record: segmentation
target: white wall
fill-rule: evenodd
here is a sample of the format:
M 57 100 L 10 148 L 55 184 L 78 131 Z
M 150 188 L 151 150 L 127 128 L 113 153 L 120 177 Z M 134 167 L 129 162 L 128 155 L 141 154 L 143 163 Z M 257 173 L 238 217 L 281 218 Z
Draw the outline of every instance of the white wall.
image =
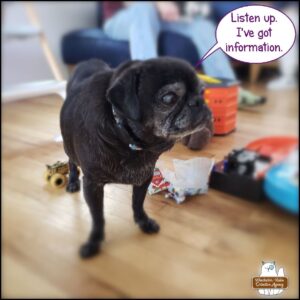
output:
M 38 16 L 39 20 L 48 40 L 50 47 L 63 74 L 67 79 L 67 70 L 62 61 L 60 46 L 62 35 L 72 30 L 97 26 L 97 22 L 96 1 L 69 2 L 65 1 L 60 2 L 50 1 L 34 1 L 33 4 Z M 3 39 L 1 44 L 2 50 L 2 83 L 4 87 L 12 85 L 31 81 L 52 79 L 54 78 L 40 46 L 38 37 L 24 39 Z M 22 1 L 6 1 L 5 10 L 2 10 L 2 24 L 6 27 L 16 27 L 30 24 L 27 14 Z
M 69 2 L 65 1 L 56 2 L 46 1 L 36 1 L 34 5 L 38 14 L 39 19 L 48 39 L 51 48 L 55 56 L 60 63 L 63 64 L 62 60 L 60 47 L 61 37 L 66 33 L 73 30 L 84 28 L 97 27 L 97 7 L 95 1 L 79 1 L 81 2 L 73 1 Z M 62 70 L 66 76 L 66 69 Z

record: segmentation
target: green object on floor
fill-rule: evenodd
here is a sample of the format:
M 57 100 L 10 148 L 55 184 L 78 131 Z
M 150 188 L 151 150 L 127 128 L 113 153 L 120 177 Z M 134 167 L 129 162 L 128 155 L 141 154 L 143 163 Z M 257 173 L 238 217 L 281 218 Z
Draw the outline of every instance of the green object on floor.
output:
M 241 87 L 239 91 L 238 106 L 239 108 L 246 107 L 250 107 L 263 104 L 266 102 L 266 98 L 265 97 L 254 94 L 253 93 L 242 88 Z

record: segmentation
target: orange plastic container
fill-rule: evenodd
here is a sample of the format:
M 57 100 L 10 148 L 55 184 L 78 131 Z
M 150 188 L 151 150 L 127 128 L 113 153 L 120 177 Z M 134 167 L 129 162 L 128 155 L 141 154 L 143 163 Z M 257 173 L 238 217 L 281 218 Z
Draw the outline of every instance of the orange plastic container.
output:
M 224 135 L 228 134 L 233 131 L 236 127 L 236 122 L 238 99 L 238 95 L 239 81 L 231 81 L 220 78 L 216 78 L 222 82 L 217 84 L 212 84 L 206 83 L 206 89 L 204 95 L 205 101 L 210 108 L 212 112 L 214 120 L 214 135 Z

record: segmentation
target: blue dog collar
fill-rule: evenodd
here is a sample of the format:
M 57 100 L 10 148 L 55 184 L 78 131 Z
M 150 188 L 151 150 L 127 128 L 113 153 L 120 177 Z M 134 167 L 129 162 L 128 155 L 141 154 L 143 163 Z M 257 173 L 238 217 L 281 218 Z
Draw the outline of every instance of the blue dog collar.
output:
M 129 132 L 125 129 L 123 121 L 117 114 L 113 106 L 112 108 L 112 112 L 117 125 L 127 137 L 130 140 L 134 142 L 134 138 L 130 136 Z M 143 150 L 143 148 L 138 146 L 134 143 L 130 143 L 129 145 L 128 143 L 129 148 L 133 151 L 139 151 Z

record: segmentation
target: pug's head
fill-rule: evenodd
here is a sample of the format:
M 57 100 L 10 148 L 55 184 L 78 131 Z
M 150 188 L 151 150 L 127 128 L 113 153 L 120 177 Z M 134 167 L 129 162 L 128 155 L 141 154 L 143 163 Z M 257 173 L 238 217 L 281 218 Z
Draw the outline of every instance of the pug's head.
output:
M 111 79 L 110 86 L 107 92 L 107 97 L 113 106 L 118 115 L 125 119 L 131 124 L 138 124 L 143 130 L 146 137 L 152 135 L 161 138 L 173 140 L 181 138 L 197 131 L 211 134 L 212 128 L 212 115 L 203 98 L 204 86 L 197 76 L 194 70 L 189 64 L 182 60 L 173 58 L 160 58 L 144 61 L 133 61 L 125 63 L 116 69 Z

